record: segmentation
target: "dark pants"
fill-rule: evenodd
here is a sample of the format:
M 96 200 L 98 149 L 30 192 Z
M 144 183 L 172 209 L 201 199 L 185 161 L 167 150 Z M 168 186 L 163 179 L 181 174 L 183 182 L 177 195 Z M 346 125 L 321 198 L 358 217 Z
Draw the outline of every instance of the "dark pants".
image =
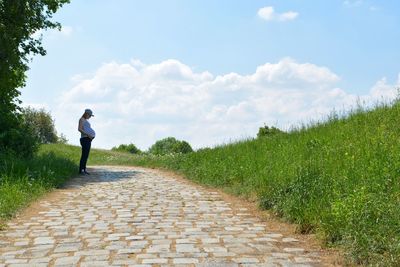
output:
M 84 137 L 80 139 L 80 143 L 82 147 L 82 152 L 80 162 L 79 172 L 83 171 L 81 170 L 86 170 L 86 165 L 90 150 L 91 146 L 91 139 L 88 137 Z

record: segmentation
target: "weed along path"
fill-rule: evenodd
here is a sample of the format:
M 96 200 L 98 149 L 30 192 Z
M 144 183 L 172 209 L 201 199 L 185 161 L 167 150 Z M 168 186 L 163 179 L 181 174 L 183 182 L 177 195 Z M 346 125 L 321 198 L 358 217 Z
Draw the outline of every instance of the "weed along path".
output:
M 326 262 L 318 251 L 307 249 L 303 241 L 269 229 L 268 224 L 260 220 L 244 207 L 236 207 L 228 201 L 224 201 L 220 193 L 186 183 L 173 177 L 154 171 L 130 167 L 99 167 L 92 168 L 92 175 L 75 178 L 62 189 L 57 190 L 39 201 L 8 224 L 6 229 L 0 232 L 0 266 L 238 266 L 327 266 L 331 264 Z

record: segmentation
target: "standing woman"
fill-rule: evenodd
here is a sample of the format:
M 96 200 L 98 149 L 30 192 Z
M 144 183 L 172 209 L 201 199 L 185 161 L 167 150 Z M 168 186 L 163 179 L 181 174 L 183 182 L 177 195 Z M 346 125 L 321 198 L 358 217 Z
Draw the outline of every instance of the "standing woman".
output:
M 92 129 L 90 124 L 88 120 L 93 116 L 94 116 L 92 110 L 88 109 L 85 109 L 85 111 L 79 121 L 78 131 L 81 133 L 80 143 L 82 147 L 82 152 L 80 161 L 79 174 L 83 174 L 88 175 L 90 174 L 86 171 L 86 165 L 90 150 L 92 141 L 95 137 L 95 131 Z

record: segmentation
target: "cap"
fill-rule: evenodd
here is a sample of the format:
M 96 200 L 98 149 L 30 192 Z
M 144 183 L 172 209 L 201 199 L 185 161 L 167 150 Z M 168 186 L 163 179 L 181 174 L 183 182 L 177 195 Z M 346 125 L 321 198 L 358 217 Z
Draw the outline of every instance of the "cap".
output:
M 94 116 L 92 110 L 90 109 L 85 109 L 85 113 L 91 116 Z

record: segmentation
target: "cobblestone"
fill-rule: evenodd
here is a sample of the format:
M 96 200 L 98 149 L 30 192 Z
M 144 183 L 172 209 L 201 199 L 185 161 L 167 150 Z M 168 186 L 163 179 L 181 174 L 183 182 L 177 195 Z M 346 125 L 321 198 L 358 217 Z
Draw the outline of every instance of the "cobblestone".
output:
M 246 208 L 236 208 L 228 202 L 223 201 L 219 193 L 193 186 L 170 177 L 151 171 L 130 167 L 93 167 L 91 176 L 77 177 L 60 190 L 57 200 L 40 200 L 41 210 L 29 216 L 21 216 L 9 222 L 6 229 L 0 232 L 0 266 L 155 266 L 263 266 L 323 266 L 318 251 L 312 251 L 302 248 L 302 242 L 296 238 L 268 230 L 268 225 L 252 215 Z

